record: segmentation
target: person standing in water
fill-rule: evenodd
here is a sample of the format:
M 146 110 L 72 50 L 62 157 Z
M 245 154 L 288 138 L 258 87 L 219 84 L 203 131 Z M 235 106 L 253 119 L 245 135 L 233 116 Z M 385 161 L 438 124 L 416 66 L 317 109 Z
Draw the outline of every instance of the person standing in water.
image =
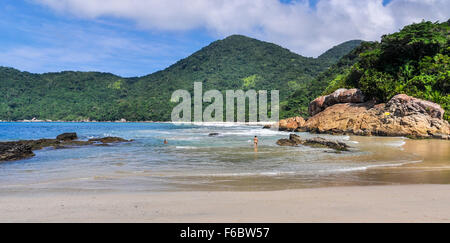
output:
M 164 140 L 164 144 L 168 144 L 168 142 L 165 138 Z
M 253 140 L 254 140 L 254 147 L 257 148 L 258 144 L 258 138 L 256 135 Z

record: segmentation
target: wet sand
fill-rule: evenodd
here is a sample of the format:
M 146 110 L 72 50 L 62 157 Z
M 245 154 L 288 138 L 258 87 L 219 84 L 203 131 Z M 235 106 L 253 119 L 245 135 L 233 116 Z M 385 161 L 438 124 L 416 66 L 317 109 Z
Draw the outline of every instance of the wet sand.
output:
M 36 196 L 30 195 L 0 197 L 0 222 L 7 222 L 450 222 L 450 185 L 402 185 L 400 186 L 375 186 L 339 187 L 260 192 L 180 192 L 112 194 L 42 195 Z

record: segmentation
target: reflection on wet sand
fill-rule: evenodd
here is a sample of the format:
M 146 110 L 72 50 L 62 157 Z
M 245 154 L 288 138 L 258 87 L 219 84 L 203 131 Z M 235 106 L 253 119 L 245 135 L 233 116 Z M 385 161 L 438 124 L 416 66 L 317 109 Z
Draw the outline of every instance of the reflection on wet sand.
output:
M 406 139 L 404 145 L 402 146 L 403 152 L 410 154 L 411 156 L 415 156 L 421 161 L 418 163 L 412 163 L 397 167 L 387 168 L 389 167 L 382 167 L 370 170 L 365 173 L 360 173 L 361 178 L 373 181 L 382 181 L 395 184 L 450 184 L 450 141 L 446 140 L 429 139 L 419 140 Z
M 406 152 L 412 153 L 422 157 L 424 162 L 415 166 L 422 167 L 434 167 L 438 168 L 442 167 L 450 169 L 450 141 L 446 140 L 427 139 L 425 140 L 406 140 L 406 144 L 403 147 Z

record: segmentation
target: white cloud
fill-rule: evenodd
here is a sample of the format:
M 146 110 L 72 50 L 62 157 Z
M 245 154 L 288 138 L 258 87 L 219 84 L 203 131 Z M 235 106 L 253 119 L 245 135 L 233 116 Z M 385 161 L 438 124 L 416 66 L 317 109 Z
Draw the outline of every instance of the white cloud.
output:
M 139 75 L 144 75 L 165 68 L 179 59 L 179 55 L 185 56 L 191 53 L 181 48 L 181 44 L 174 41 L 170 43 L 164 43 L 137 36 L 123 35 L 116 29 L 110 29 L 102 25 L 87 26 L 61 22 L 54 23 L 48 20 L 27 16 L 20 16 L 27 21 L 14 25 L 15 36 L 25 36 L 28 41 L 0 46 L 0 66 L 8 66 L 31 72 L 41 73 L 67 70 L 90 71 L 103 71 L 129 77 Z M 0 19 L 0 23 L 10 24 L 10 22 Z
M 102 17 L 113 17 L 133 20 L 139 28 L 163 31 L 186 31 L 201 28 L 207 29 L 213 36 L 220 37 L 238 33 L 277 43 L 298 53 L 309 56 L 317 56 L 332 46 L 351 39 L 378 40 L 382 34 L 395 32 L 405 25 L 423 20 L 446 21 L 450 16 L 450 0 L 394 0 L 386 6 L 382 5 L 382 0 L 320 0 L 313 10 L 306 0 L 285 4 L 276 0 L 109 0 L 34 0 L 62 13 L 69 13 L 82 18 L 94 19 Z

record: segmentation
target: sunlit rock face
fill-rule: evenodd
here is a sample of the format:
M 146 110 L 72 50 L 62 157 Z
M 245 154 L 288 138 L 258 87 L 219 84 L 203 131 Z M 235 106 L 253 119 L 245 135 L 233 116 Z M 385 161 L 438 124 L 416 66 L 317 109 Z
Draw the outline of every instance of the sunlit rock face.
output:
M 442 119 L 444 111 L 438 104 L 401 94 L 393 97 L 390 101 L 385 104 L 375 104 L 374 102 L 354 103 L 356 102 L 335 104 L 324 109 L 307 120 L 304 127 L 306 131 L 322 133 L 343 133 L 361 135 L 402 136 L 407 136 L 421 138 L 435 138 L 448 139 L 450 134 L 450 126 L 448 122 Z
M 302 127 L 305 125 L 305 120 L 301 117 L 297 116 L 299 117 L 294 117 L 281 120 L 280 120 L 278 124 L 279 130 L 284 131 L 295 131 L 297 128 Z
M 312 101 L 308 107 L 308 111 L 311 116 L 313 116 L 318 113 L 333 105 L 341 103 L 363 103 L 365 98 L 362 92 L 358 89 L 339 89 L 329 95 L 321 96 Z

